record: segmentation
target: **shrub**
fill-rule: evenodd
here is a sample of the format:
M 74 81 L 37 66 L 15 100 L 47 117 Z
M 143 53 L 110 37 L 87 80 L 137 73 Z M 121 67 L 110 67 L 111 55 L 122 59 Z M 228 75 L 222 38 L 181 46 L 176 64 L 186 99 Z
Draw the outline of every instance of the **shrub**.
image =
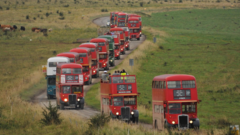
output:
M 105 126 L 105 124 L 107 124 L 110 120 L 110 116 L 108 116 L 104 114 L 98 114 L 96 115 L 90 119 L 90 121 L 88 125 L 89 125 L 89 129 L 91 130 L 93 128 L 97 129 L 97 128 Z
M 23 6 L 25 3 L 26 2 L 22 2 Z
M 36 20 L 36 17 L 32 18 L 35 20 Z
M 149 2 L 146 4 L 150 4 L 150 0 Z
M 9 6 L 8 8 L 7 6 L 6 10 L 10 10 Z
M 69 7 L 68 3 L 67 5 L 62 6 L 64 7 Z
M 37 0 L 37 3 L 40 3 L 40 0 Z
M 141 2 L 139 3 L 142 8 L 143 6 L 143 2 Z
M 179 0 L 179 3 L 182 3 L 182 0 Z
M 58 15 L 59 11 L 59 10 L 57 10 L 56 12 Z
M 47 11 L 46 16 L 47 17 L 50 15 Z
M 2 7 L 0 6 L 1 11 L 2 9 Z
M 41 19 L 44 19 L 42 16 Z
M 17 2 L 16 0 L 16 4 L 19 4 L 18 0 Z
M 61 16 L 64 16 L 63 12 L 59 12 L 60 17 Z
M 29 15 L 28 16 L 27 14 L 26 19 L 29 19 Z
M 71 11 L 68 11 L 68 14 L 71 14 Z
M 45 125 L 57 124 L 61 124 L 62 119 L 61 121 L 60 117 L 60 113 L 58 113 L 58 109 L 57 107 L 53 107 L 50 102 L 49 100 L 49 105 L 48 107 L 46 106 L 45 105 L 46 109 L 43 109 L 42 115 L 43 113 L 44 118 L 41 119 L 40 122 Z

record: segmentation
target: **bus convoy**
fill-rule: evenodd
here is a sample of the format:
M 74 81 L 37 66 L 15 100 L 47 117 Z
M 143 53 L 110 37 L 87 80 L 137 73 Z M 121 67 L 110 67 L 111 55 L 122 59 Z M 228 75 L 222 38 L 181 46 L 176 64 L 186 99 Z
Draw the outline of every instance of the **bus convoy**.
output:
M 92 82 L 92 78 L 96 78 L 100 77 L 100 70 L 109 70 L 109 66 L 115 66 L 115 60 L 120 58 L 120 54 L 125 54 L 125 50 L 130 50 L 130 45 L 129 40 L 135 39 L 140 40 L 142 30 L 141 16 L 134 14 L 129 14 L 121 12 L 110 12 L 110 31 L 96 38 L 91 39 L 90 42 L 80 44 L 77 48 L 73 48 L 68 52 L 59 53 L 56 57 L 52 57 L 47 60 L 47 69 L 46 73 L 47 87 L 47 99 L 56 98 L 56 104 L 58 108 L 63 109 L 66 107 L 70 107 L 84 109 L 84 85 L 90 85 Z M 176 127 L 180 129 L 199 128 L 200 124 L 197 114 L 197 105 L 202 100 L 198 100 L 196 81 L 195 77 L 191 75 L 177 74 L 167 74 L 163 75 L 155 76 L 152 81 L 152 105 L 153 127 L 156 129 L 162 130 L 166 127 Z M 138 123 L 139 119 L 139 113 L 137 107 L 138 96 L 140 95 L 137 90 L 137 83 L 135 75 L 122 74 L 118 73 L 111 74 L 103 73 L 100 79 L 100 91 L 101 113 L 109 115 L 114 119 L 119 119 L 130 122 Z

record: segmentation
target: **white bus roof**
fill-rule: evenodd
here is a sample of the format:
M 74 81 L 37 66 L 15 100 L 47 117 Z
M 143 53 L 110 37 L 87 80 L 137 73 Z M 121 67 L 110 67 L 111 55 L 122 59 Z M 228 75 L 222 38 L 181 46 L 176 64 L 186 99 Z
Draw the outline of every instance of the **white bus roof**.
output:
M 66 62 L 70 61 L 68 57 L 64 57 L 60 56 L 62 57 L 52 57 L 47 60 L 47 62 Z

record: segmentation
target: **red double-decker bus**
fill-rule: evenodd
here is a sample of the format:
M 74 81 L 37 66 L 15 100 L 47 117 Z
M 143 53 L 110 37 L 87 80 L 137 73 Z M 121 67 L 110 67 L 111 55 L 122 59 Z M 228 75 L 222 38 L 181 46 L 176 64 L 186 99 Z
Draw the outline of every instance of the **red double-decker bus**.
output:
M 71 49 L 70 52 L 75 52 L 79 53 L 80 63 L 81 64 L 83 69 L 84 81 L 86 85 L 90 85 L 92 82 L 92 71 L 91 67 L 92 63 L 91 54 L 91 49 L 89 48 L 83 47 L 79 47 L 77 48 Z
M 90 48 L 91 50 L 92 65 L 91 69 L 92 67 L 92 77 L 96 78 L 99 77 L 99 55 L 98 44 L 96 43 L 84 43 L 80 45 L 79 46 L 79 47 L 83 47 Z
M 112 28 L 111 27 L 110 32 L 118 32 L 120 35 L 120 52 L 123 54 L 125 54 L 125 46 L 126 42 L 125 44 L 126 39 L 125 36 L 125 32 L 123 28 L 117 27 L 119 28 Z
M 117 19 L 117 27 L 127 27 L 127 16 L 128 18 L 127 13 L 124 13 L 120 12 L 119 14 L 118 12 Z
M 129 18 L 128 19 L 128 26 L 130 33 L 130 40 L 133 40 L 131 39 L 136 38 L 138 40 L 140 40 L 141 34 L 142 33 L 141 30 L 142 32 L 141 25 L 141 24 L 138 17 L 131 17 Z
M 113 118 L 117 118 L 122 120 L 135 122 L 138 123 L 139 115 L 139 113 L 137 109 L 137 96 L 140 94 L 137 92 L 137 88 L 136 79 L 135 75 L 126 75 L 114 74 L 110 76 L 107 75 L 109 74 L 103 74 L 102 77 L 100 85 L 101 103 L 101 112 L 107 114 L 111 114 L 109 115 Z
M 109 70 L 109 65 L 110 67 L 109 62 L 109 44 L 108 39 L 104 38 L 94 38 L 90 40 L 90 42 L 95 43 L 99 44 L 98 45 L 99 53 L 99 68 L 102 68 L 106 70 Z
M 80 64 L 80 61 L 79 54 L 75 52 L 62 52 L 64 53 L 57 54 L 57 56 L 68 57 L 70 61 L 70 63 L 75 63 Z
M 199 120 L 197 116 L 197 104 L 201 101 L 198 99 L 196 81 L 195 77 L 191 75 L 177 74 L 164 74 L 166 75 L 162 75 L 156 76 L 154 77 L 152 83 L 152 98 L 153 120 L 153 126 L 156 128 L 160 129 L 160 130 L 164 128 L 164 124 L 169 127 L 188 128 L 199 128 L 200 124 Z
M 84 82 L 83 78 L 82 67 L 80 64 L 70 63 L 66 63 L 68 64 L 59 64 L 57 65 L 56 80 L 56 102 L 58 107 L 63 110 L 65 107 L 65 106 L 78 108 L 78 107 L 82 109 L 84 108 L 84 93 L 83 86 Z

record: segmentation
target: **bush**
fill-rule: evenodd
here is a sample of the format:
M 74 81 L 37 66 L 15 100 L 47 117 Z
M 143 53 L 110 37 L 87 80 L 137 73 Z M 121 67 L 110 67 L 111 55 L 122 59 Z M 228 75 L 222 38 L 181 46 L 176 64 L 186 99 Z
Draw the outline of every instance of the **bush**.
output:
M 46 16 L 47 17 L 50 15 L 47 11 Z
M 108 116 L 104 114 L 98 114 L 96 115 L 90 119 L 89 123 L 87 124 L 89 125 L 88 130 L 84 133 L 86 134 L 90 134 L 88 135 L 93 134 L 94 134 L 94 130 L 98 129 L 99 128 L 104 127 L 110 120 L 110 116 Z
M 63 12 L 60 12 L 59 14 L 60 16 L 64 16 Z
M 40 3 L 40 0 L 37 0 L 37 3 Z
M 32 18 L 35 20 L 36 20 L 36 17 Z
M 143 2 L 141 2 L 139 3 L 142 8 L 143 6 Z
M 26 2 L 22 2 L 23 6 L 25 3 Z
M 42 115 L 43 113 L 44 118 L 40 120 L 41 123 L 45 125 L 57 124 L 61 124 L 62 120 L 60 118 L 60 113 L 58 113 L 58 109 L 57 107 L 53 107 L 50 102 L 49 100 L 49 105 L 48 107 L 46 106 L 45 105 L 46 109 L 43 109 Z
M 29 19 L 29 15 L 28 16 L 27 14 L 26 19 Z
M 56 12 L 58 15 L 59 11 L 59 10 L 57 10 Z
M 2 9 L 2 7 L 0 6 L 1 11 Z
M 71 11 L 68 11 L 68 14 L 71 14 Z
M 68 3 L 67 5 L 62 6 L 64 7 L 69 7 Z
M 179 0 L 179 3 L 182 3 L 182 0 Z
M 7 6 L 6 10 L 10 10 L 9 6 L 8 8 Z

